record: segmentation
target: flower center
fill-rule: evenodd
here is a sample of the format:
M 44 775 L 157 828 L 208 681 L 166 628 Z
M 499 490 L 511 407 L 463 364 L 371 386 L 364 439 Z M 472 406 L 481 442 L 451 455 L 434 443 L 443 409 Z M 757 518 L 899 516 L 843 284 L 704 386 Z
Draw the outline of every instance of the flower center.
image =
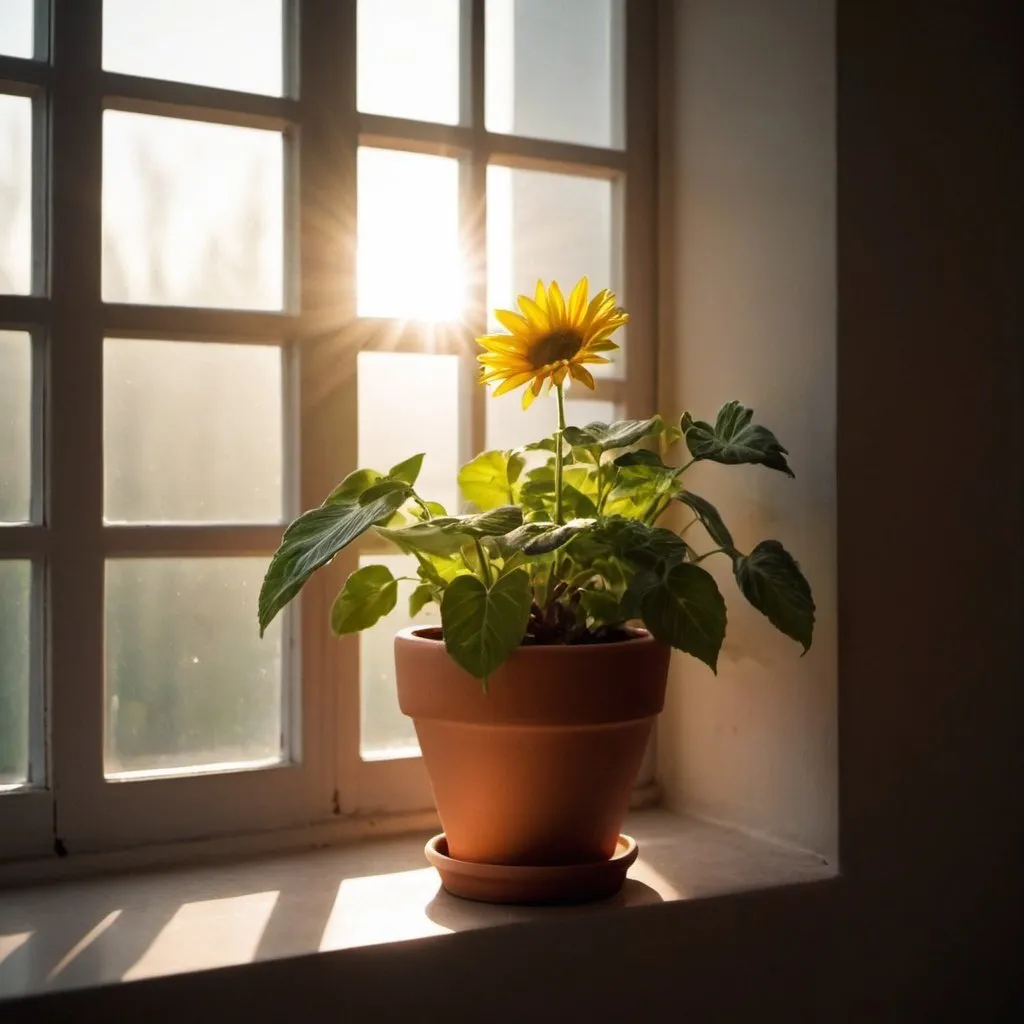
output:
M 582 345 L 582 339 L 573 331 L 561 331 L 547 335 L 534 346 L 529 354 L 534 369 L 540 369 L 547 365 L 571 359 L 578 353 Z

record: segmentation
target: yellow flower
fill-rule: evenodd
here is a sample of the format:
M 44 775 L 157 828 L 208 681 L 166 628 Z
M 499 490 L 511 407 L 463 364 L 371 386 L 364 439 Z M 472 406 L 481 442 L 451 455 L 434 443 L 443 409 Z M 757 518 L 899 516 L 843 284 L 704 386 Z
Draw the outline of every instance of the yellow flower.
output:
M 496 397 L 527 383 L 523 396 L 523 409 L 528 408 L 547 382 L 549 388 L 561 386 L 569 375 L 594 390 L 594 379 L 584 365 L 610 362 L 599 353 L 619 348 L 610 339 L 611 335 L 630 318 L 616 303 L 616 296 L 605 288 L 588 303 L 588 281 L 585 276 L 576 284 L 566 302 L 556 281 L 546 291 L 542 281 L 538 281 L 534 298 L 518 296 L 519 312 L 496 310 L 496 318 L 510 333 L 485 335 L 476 340 L 486 352 L 477 358 L 484 366 L 483 383 L 500 382 L 492 394 Z

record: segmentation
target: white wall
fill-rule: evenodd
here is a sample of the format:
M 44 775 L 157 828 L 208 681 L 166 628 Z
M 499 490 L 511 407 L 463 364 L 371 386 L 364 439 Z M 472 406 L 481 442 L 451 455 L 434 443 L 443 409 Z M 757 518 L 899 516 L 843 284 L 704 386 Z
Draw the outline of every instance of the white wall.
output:
M 712 419 L 721 403 L 734 397 L 748 404 L 789 450 L 796 481 L 762 467 L 697 466 L 687 474 L 687 485 L 717 505 L 743 551 L 769 536 L 780 540 L 800 563 L 812 586 L 818 611 L 814 645 L 806 657 L 742 599 L 724 558 L 712 559 L 730 614 L 717 679 L 697 661 L 678 655 L 659 736 L 660 770 L 668 803 L 764 832 L 835 858 L 837 851 L 836 420 L 836 195 L 834 3 L 827 0 L 689 0 L 664 4 L 662 106 L 660 113 L 661 410 L 691 409 L 697 418 Z

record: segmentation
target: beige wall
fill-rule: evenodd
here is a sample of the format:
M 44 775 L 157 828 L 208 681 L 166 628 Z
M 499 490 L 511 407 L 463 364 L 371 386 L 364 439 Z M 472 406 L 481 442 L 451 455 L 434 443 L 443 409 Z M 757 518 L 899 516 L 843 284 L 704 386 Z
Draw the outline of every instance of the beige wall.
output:
M 728 606 L 729 623 L 717 677 L 695 659 L 676 656 L 668 706 L 658 732 L 661 775 L 668 803 L 771 834 L 835 858 L 838 851 L 837 788 L 836 468 L 835 99 L 834 4 L 829 0 L 689 0 L 663 7 L 673 17 L 663 28 L 660 200 L 662 411 L 690 409 L 697 418 L 712 419 L 721 403 L 735 397 L 755 409 L 755 419 L 771 428 L 790 451 L 796 481 L 764 468 L 702 465 L 687 472 L 687 485 L 717 505 L 742 551 L 769 537 L 783 541 L 811 582 L 818 611 L 814 643 L 806 657 L 742 599 L 725 558 L 710 559 Z

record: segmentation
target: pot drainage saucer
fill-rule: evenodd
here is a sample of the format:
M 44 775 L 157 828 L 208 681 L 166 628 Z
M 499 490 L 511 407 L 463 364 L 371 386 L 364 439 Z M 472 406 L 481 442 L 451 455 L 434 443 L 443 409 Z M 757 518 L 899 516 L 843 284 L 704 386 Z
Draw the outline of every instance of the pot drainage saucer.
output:
M 638 845 L 632 837 L 620 834 L 613 857 L 605 861 L 582 864 L 541 866 L 498 865 L 457 860 L 448 856 L 446 834 L 440 833 L 429 840 L 425 847 L 426 858 L 439 872 L 443 887 L 453 895 L 478 901 L 497 903 L 536 904 L 579 903 L 607 898 L 617 893 L 624 883 L 627 871 L 638 856 Z

